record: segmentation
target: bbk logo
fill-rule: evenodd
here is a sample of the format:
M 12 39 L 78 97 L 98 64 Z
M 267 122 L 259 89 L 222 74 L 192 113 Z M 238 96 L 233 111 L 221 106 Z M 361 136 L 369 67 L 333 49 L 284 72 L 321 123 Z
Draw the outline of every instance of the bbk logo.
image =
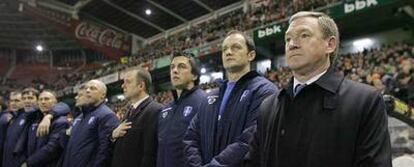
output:
M 353 3 L 345 3 L 344 5 L 344 9 L 345 13 L 349 13 L 363 9 L 369 7 L 378 5 L 378 4 L 377 0 L 366 0 L 358 1 L 358 0 Z
M 268 27 L 263 30 L 258 30 L 258 38 L 262 38 L 270 35 L 282 32 L 281 30 L 281 26 L 279 25 L 275 25 L 272 27 Z

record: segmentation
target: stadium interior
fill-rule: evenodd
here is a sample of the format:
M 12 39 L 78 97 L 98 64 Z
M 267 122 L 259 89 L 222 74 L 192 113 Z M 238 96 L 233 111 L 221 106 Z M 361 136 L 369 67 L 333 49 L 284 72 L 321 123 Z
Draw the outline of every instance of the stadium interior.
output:
M 405 155 L 414 155 L 414 1 L 410 0 L 243 0 L 19 0 L 0 0 L 0 95 L 6 98 L 11 90 L 31 87 L 56 90 L 60 100 L 72 100 L 81 84 L 92 79 L 99 79 L 109 86 L 107 99 L 112 109 L 121 116 L 126 110 L 121 88 L 122 78 L 126 69 L 137 66 L 149 70 L 152 75 L 153 84 L 152 92 L 155 99 L 161 103 L 166 104 L 173 100 L 169 69 L 172 54 L 179 49 L 192 53 L 200 63 L 201 77 L 200 87 L 208 92 L 217 86 L 216 81 L 227 78 L 221 61 L 221 43 L 227 32 L 234 29 L 243 31 L 255 40 L 257 56 L 252 67 L 279 87 L 285 87 L 292 76 L 284 58 L 284 33 L 287 29 L 289 16 L 299 11 L 308 10 L 324 12 L 334 18 L 339 27 L 341 43 L 339 53 L 334 62 L 336 70 L 352 80 L 372 85 L 383 93 L 386 101 L 389 117 L 388 125 L 391 138 L 393 159 Z

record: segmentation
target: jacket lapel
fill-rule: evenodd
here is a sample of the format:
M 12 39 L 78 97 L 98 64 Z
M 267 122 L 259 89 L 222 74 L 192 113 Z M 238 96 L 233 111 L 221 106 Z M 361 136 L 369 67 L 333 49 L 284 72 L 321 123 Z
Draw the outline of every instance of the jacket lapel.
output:
M 146 109 L 146 107 L 154 100 L 150 97 L 149 97 L 141 103 L 138 107 L 130 112 L 128 117 L 126 117 L 130 120 L 134 120 L 141 115 L 142 115 L 142 114 Z

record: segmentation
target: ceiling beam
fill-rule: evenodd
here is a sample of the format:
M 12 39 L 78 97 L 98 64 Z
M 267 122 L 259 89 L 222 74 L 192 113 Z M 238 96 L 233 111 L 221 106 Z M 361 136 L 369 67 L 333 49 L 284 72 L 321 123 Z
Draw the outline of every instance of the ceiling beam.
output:
M 161 5 L 151 0 L 148 0 L 146 1 L 153 5 L 167 13 L 180 20 L 185 23 L 189 21 L 175 13 Z
M 6 39 L 4 38 L 0 40 L 0 43 L 16 44 L 19 45 L 19 44 L 26 45 L 33 45 L 37 43 L 37 41 L 20 40 L 12 39 Z M 47 46 L 51 44 L 78 44 L 72 40 L 49 40 L 47 41 L 42 41 L 42 43 L 43 43 Z
M 18 20 L 14 21 L 10 20 L 0 20 L 0 24 L 6 24 L 10 25 L 11 24 L 20 24 L 18 25 L 22 24 L 26 24 L 35 25 L 39 24 L 39 23 L 32 21 L 28 20 L 24 21 Z
M 15 32 L 19 33 L 22 32 L 40 33 L 44 32 L 45 33 L 53 33 L 53 32 L 46 30 L 48 29 L 31 28 L 24 28 L 8 27 L 4 27 L 4 25 L 0 26 L 0 31 Z
M 81 46 L 69 45 L 55 45 L 53 46 L 48 46 L 48 50 L 52 49 L 53 50 L 67 50 L 76 49 L 80 49 L 85 48 Z M 22 49 L 34 49 L 32 45 L 16 45 L 4 44 L 0 42 L 0 48 L 5 48 Z
M 158 30 L 159 31 L 163 32 L 166 30 L 164 29 L 159 26 L 154 24 L 149 21 L 148 21 L 145 19 L 129 11 L 128 11 L 121 7 L 116 4 L 113 3 L 108 0 L 103 0 L 103 2 L 104 2 L 126 14 L 145 23 L 146 24 Z
M 126 31 L 121 28 L 108 23 L 89 14 L 84 12 L 82 12 L 82 16 L 84 16 L 91 20 L 108 27 L 123 33 L 126 34 L 131 34 L 131 32 Z M 135 35 L 136 35 L 139 40 L 144 41 L 146 41 L 144 40 L 146 39 L 141 36 L 137 34 L 133 33 Z
M 202 2 L 199 0 L 191 0 L 193 1 L 199 5 L 200 6 L 204 8 L 210 12 L 211 12 L 215 11 L 207 5 Z
M 22 14 L 18 13 L 2 12 L 0 12 L 0 16 L 11 17 L 16 17 L 23 18 L 24 16 Z
M 27 34 L 17 35 L 19 34 L 12 34 L 0 33 L 0 40 L 7 39 L 25 40 L 41 40 L 45 41 L 54 40 L 72 40 L 67 38 L 66 38 L 62 36 L 46 35 L 47 34 L 43 35 Z

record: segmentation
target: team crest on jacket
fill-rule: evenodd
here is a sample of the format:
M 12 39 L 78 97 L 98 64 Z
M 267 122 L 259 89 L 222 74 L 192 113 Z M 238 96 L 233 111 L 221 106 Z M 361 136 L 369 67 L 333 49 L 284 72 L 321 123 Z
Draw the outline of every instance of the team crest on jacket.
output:
M 19 125 L 21 126 L 25 124 L 25 120 L 23 118 L 21 121 L 20 119 Z
M 162 116 L 161 114 L 162 118 L 166 118 L 168 114 L 168 113 L 169 112 L 166 111 L 162 112 Z
M 250 91 L 249 90 L 245 90 L 240 98 L 239 102 L 240 100 L 240 102 L 247 96 Z
M 193 106 L 186 106 L 184 109 L 183 113 L 184 117 L 186 117 L 191 114 L 193 108 L 191 107 Z
M 93 116 L 89 119 L 88 124 L 90 124 L 94 123 L 94 122 L 96 118 Z
M 170 107 L 163 109 L 161 112 L 161 116 L 163 119 L 167 117 L 168 113 L 168 111 L 172 109 L 172 107 Z
M 36 123 L 32 125 L 32 130 L 34 131 L 38 125 L 37 123 Z
M 76 118 L 73 123 L 72 126 L 74 126 L 80 121 L 82 120 L 80 118 Z
M 214 103 L 215 103 L 216 99 L 217 101 L 218 96 L 209 96 L 207 97 L 208 101 L 208 105 L 209 103 L 210 105 Z

